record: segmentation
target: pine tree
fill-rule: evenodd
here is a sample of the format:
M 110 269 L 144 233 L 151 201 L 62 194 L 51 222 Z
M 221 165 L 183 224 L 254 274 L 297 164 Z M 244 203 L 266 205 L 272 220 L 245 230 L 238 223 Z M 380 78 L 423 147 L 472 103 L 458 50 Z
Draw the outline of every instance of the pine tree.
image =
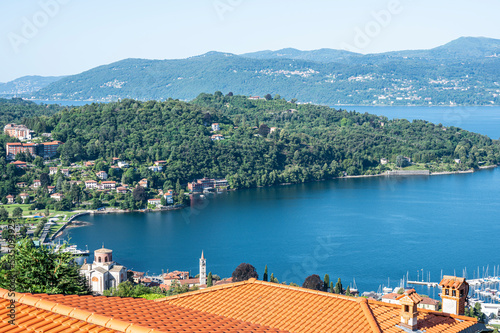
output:
M 268 281 L 268 269 L 266 264 L 265 269 L 263 276 L 263 281 Z
M 339 277 L 338 280 L 335 286 L 335 293 L 338 294 L 342 294 L 343 290 L 341 280 Z
M 330 284 L 329 275 L 327 274 L 325 274 L 324 279 L 324 291 L 328 291 L 329 286 Z
M 213 286 L 213 281 L 212 274 L 213 273 L 209 272 L 207 280 L 207 287 L 209 287 Z

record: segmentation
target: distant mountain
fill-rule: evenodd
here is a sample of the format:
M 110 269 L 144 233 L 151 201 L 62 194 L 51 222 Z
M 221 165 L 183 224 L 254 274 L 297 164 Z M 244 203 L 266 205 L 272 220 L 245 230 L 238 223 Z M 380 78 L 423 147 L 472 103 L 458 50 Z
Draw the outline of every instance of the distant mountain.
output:
M 110 101 L 124 98 L 165 100 L 170 97 L 187 100 L 195 98 L 199 93 L 220 91 L 246 95 L 280 94 L 287 99 L 295 98 L 302 102 L 309 102 L 333 105 L 341 104 L 382 105 L 500 105 L 497 82 L 500 75 L 499 40 L 469 37 L 456 40 L 440 47 L 428 50 L 390 52 L 381 54 L 363 55 L 345 51 L 324 49 L 315 51 L 302 51 L 294 49 L 286 49 L 278 51 L 265 51 L 238 56 L 230 53 L 209 52 L 203 55 L 177 60 L 160 60 L 128 59 L 95 68 L 77 75 L 64 77 L 29 95 L 36 98 L 101 101 Z
M 348 51 L 331 49 L 326 48 L 312 51 L 303 51 L 292 48 L 288 48 L 275 51 L 271 51 L 269 50 L 243 54 L 240 56 L 244 57 L 258 59 L 273 59 L 282 58 L 302 60 L 313 61 L 325 63 L 338 62 L 344 62 L 354 58 L 359 58 L 363 56 L 360 54 Z
M 394 60 L 396 58 L 418 58 L 433 61 L 454 60 L 459 59 L 466 60 L 500 56 L 500 40 L 482 37 L 461 37 L 444 45 L 428 50 L 412 50 L 398 51 L 374 54 L 362 54 L 342 50 L 328 49 L 305 51 L 289 48 L 273 51 L 269 50 L 243 54 L 240 56 L 257 59 L 272 59 L 283 58 L 305 60 L 325 63 L 338 62 L 344 63 L 349 62 L 361 63 L 365 62 Z
M 29 94 L 37 91 L 62 78 L 62 76 L 56 77 L 30 76 L 25 76 L 6 83 L 0 83 L 0 96 L 5 95 L 13 96 L 14 95 L 18 95 Z

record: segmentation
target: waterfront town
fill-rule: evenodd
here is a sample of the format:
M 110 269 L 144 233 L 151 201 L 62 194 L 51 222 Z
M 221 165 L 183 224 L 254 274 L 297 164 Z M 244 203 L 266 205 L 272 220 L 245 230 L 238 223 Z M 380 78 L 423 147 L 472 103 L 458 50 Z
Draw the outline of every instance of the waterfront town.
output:
M 167 161 L 163 160 L 153 161 L 150 166 L 134 165 L 129 161 L 114 157 L 108 160 L 83 161 L 63 166 L 58 158 L 58 149 L 65 144 L 60 141 L 42 141 L 51 139 L 51 133 L 44 133 L 39 138 L 27 126 L 10 123 L 4 127 L 4 133 L 21 142 L 6 142 L 6 161 L 9 161 L 11 181 L 8 194 L 0 199 L 0 212 L 3 218 L 8 216 L 24 218 L 24 224 L 18 228 L 22 233 L 33 237 L 36 242 L 47 243 L 54 240 L 75 217 L 87 213 L 95 213 L 137 211 L 156 211 L 182 208 L 189 201 L 189 194 L 224 191 L 230 188 L 226 179 L 196 179 L 186 184 L 164 184 L 159 182 L 157 174 L 162 172 Z M 220 131 L 219 123 L 210 125 L 214 132 Z

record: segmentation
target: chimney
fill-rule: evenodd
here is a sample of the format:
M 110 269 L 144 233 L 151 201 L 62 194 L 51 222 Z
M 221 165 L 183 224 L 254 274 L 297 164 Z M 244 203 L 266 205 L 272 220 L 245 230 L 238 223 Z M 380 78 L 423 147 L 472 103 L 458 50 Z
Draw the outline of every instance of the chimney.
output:
M 439 285 L 441 286 L 442 290 L 441 294 L 442 302 L 442 312 L 447 313 L 458 315 L 464 315 L 465 311 L 465 305 L 467 297 L 469 290 L 469 286 L 465 279 L 453 276 L 444 276 L 442 280 Z
M 414 289 L 405 290 L 404 294 L 400 295 L 397 299 L 401 305 L 401 322 L 399 326 L 406 329 L 413 331 L 418 331 L 418 317 L 417 306 L 423 299 L 418 295 Z

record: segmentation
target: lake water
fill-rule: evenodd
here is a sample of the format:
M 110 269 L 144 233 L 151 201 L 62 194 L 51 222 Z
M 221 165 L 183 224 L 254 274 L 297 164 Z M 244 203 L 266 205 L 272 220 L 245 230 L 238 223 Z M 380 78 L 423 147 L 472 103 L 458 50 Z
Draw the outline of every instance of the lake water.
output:
M 421 177 L 379 177 L 335 180 L 296 185 L 235 191 L 216 195 L 194 202 L 192 207 L 178 211 L 90 216 L 79 219 L 91 222 L 92 226 L 70 229 L 67 236 L 82 249 L 87 245 L 91 251 L 103 245 L 114 250 L 114 259 L 130 269 L 160 274 L 162 270 L 188 270 L 195 276 L 198 272 L 198 258 L 204 249 L 208 270 L 223 277 L 230 276 L 235 267 L 242 262 L 252 263 L 262 277 L 265 264 L 279 280 L 301 284 L 307 275 L 329 273 L 331 281 L 341 278 L 345 286 L 355 280 L 360 291 L 377 290 L 380 285 L 395 286 L 408 271 L 410 279 L 430 275 L 431 281 L 439 282 L 441 273 L 461 275 L 465 267 L 471 279 L 479 266 L 481 274 L 488 265 L 491 273 L 494 265 L 500 264 L 498 246 L 500 238 L 500 168 L 468 174 Z M 450 108 L 357 108 L 361 111 L 385 115 L 391 118 L 420 118 L 455 126 L 458 119 L 447 119 L 446 115 Z M 476 131 L 496 138 L 500 137 L 500 108 L 477 108 L 461 121 L 460 127 Z M 437 296 L 436 291 L 418 287 L 419 292 Z

